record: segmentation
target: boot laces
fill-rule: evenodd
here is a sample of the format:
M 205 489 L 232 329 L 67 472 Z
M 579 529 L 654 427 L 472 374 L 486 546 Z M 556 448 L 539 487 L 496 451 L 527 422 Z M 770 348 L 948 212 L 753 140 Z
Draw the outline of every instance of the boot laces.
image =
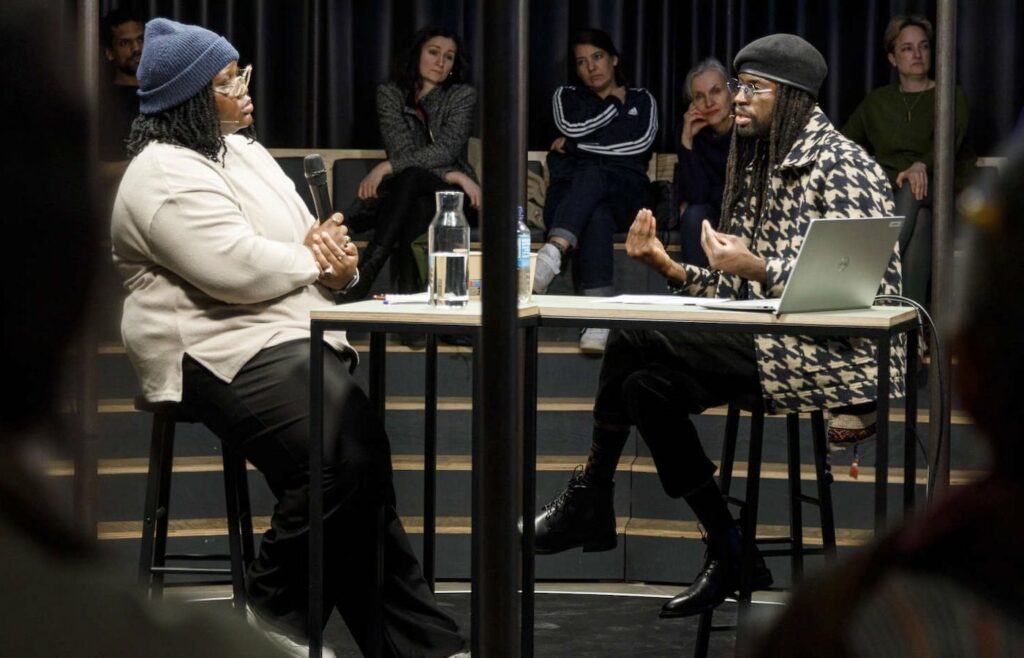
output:
M 543 506 L 543 510 L 547 511 L 552 510 L 562 510 L 573 494 L 575 490 L 583 486 L 583 465 L 578 465 L 574 470 L 572 476 L 564 489 L 552 500 Z

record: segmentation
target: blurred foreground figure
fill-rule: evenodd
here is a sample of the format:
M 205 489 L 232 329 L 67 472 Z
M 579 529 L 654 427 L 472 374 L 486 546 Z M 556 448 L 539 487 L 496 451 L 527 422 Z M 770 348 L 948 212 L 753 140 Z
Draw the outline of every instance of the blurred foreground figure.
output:
M 0 652 L 6 656 L 277 656 L 274 650 L 231 619 L 218 618 L 207 608 L 149 604 L 106 572 L 89 539 L 76 533 L 64 512 L 69 506 L 65 497 L 55 495 L 45 472 L 49 459 L 59 452 L 68 428 L 58 426 L 59 372 L 67 364 L 66 351 L 81 324 L 94 262 L 101 255 L 90 175 L 82 98 L 68 78 L 68 63 L 62 52 L 37 48 L 34 36 L 45 34 L 62 44 L 74 44 L 74 35 L 61 34 L 60 22 L 28 1 L 9 1 L 0 6 L 0 62 L 4 92 L 14 111 L 3 122 L 1 160 L 4 173 L 4 196 L 7 200 L 3 262 L 3 372 L 7 378 L 0 431 Z M 33 206 L 22 210 L 16 199 L 25 199 Z
M 1024 222 L 1024 141 L 1018 140 L 1007 165 L 999 174 L 968 190 L 961 198 L 960 209 L 973 234 L 966 272 L 961 280 L 954 345 L 956 357 L 955 380 L 962 400 L 991 451 L 991 470 L 977 482 L 954 488 L 950 494 L 867 551 L 800 590 L 756 656 L 1024 656 L 1024 515 L 1024 446 L 1020 439 L 1024 413 L 1015 384 L 1024 368 L 1024 342 L 1020 338 L 1024 309 L 1012 293 L 1024 278 Z

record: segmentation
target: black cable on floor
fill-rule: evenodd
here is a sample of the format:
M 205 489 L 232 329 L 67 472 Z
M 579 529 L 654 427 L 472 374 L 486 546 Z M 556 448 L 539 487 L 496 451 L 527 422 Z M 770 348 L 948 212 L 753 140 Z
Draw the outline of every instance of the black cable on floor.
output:
M 919 331 L 923 337 L 926 321 L 930 331 L 932 358 L 938 359 L 938 381 L 940 400 L 940 430 L 938 434 L 935 453 L 932 457 L 932 461 L 928 461 L 928 454 L 919 434 L 915 433 L 915 437 L 924 458 L 928 464 L 928 492 L 934 491 L 935 478 L 938 470 L 938 460 L 942 450 L 943 443 L 946 439 L 946 424 L 942 421 L 947 415 L 945 388 L 947 373 L 944 372 L 944 361 L 937 329 L 934 321 L 923 305 L 909 298 L 899 295 L 879 295 L 874 298 L 876 302 L 890 302 L 886 305 L 897 305 L 897 303 L 914 308 L 918 315 Z M 916 344 L 912 349 L 919 349 Z

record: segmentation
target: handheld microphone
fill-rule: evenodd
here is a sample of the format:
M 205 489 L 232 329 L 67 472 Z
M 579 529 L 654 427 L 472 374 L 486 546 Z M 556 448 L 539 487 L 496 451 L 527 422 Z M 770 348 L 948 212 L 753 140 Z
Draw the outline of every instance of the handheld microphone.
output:
M 313 199 L 317 217 L 320 223 L 326 222 L 331 214 L 332 206 L 327 184 L 327 177 L 326 168 L 322 157 L 318 154 L 309 154 L 304 159 L 304 173 Z
M 322 224 L 330 218 L 332 206 L 327 185 L 327 179 L 326 168 L 322 156 L 318 154 L 309 154 L 304 159 L 304 173 L 313 199 L 318 221 Z M 329 267 L 323 273 L 328 276 L 333 275 L 333 268 Z

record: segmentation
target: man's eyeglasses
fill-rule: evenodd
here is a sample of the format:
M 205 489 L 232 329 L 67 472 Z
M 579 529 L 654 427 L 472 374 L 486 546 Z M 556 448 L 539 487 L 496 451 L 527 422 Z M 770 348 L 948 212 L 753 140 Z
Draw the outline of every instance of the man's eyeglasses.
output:
M 754 83 L 745 83 L 736 78 L 728 79 L 727 86 L 729 91 L 735 98 L 741 92 L 745 93 L 748 97 L 753 98 L 754 95 L 759 94 L 771 93 L 773 90 L 769 88 L 760 88 Z
M 250 64 L 240 71 L 237 76 L 233 78 L 227 83 L 222 85 L 214 86 L 213 90 L 217 93 L 234 98 L 241 98 L 248 91 L 248 87 L 252 74 L 252 65 Z

